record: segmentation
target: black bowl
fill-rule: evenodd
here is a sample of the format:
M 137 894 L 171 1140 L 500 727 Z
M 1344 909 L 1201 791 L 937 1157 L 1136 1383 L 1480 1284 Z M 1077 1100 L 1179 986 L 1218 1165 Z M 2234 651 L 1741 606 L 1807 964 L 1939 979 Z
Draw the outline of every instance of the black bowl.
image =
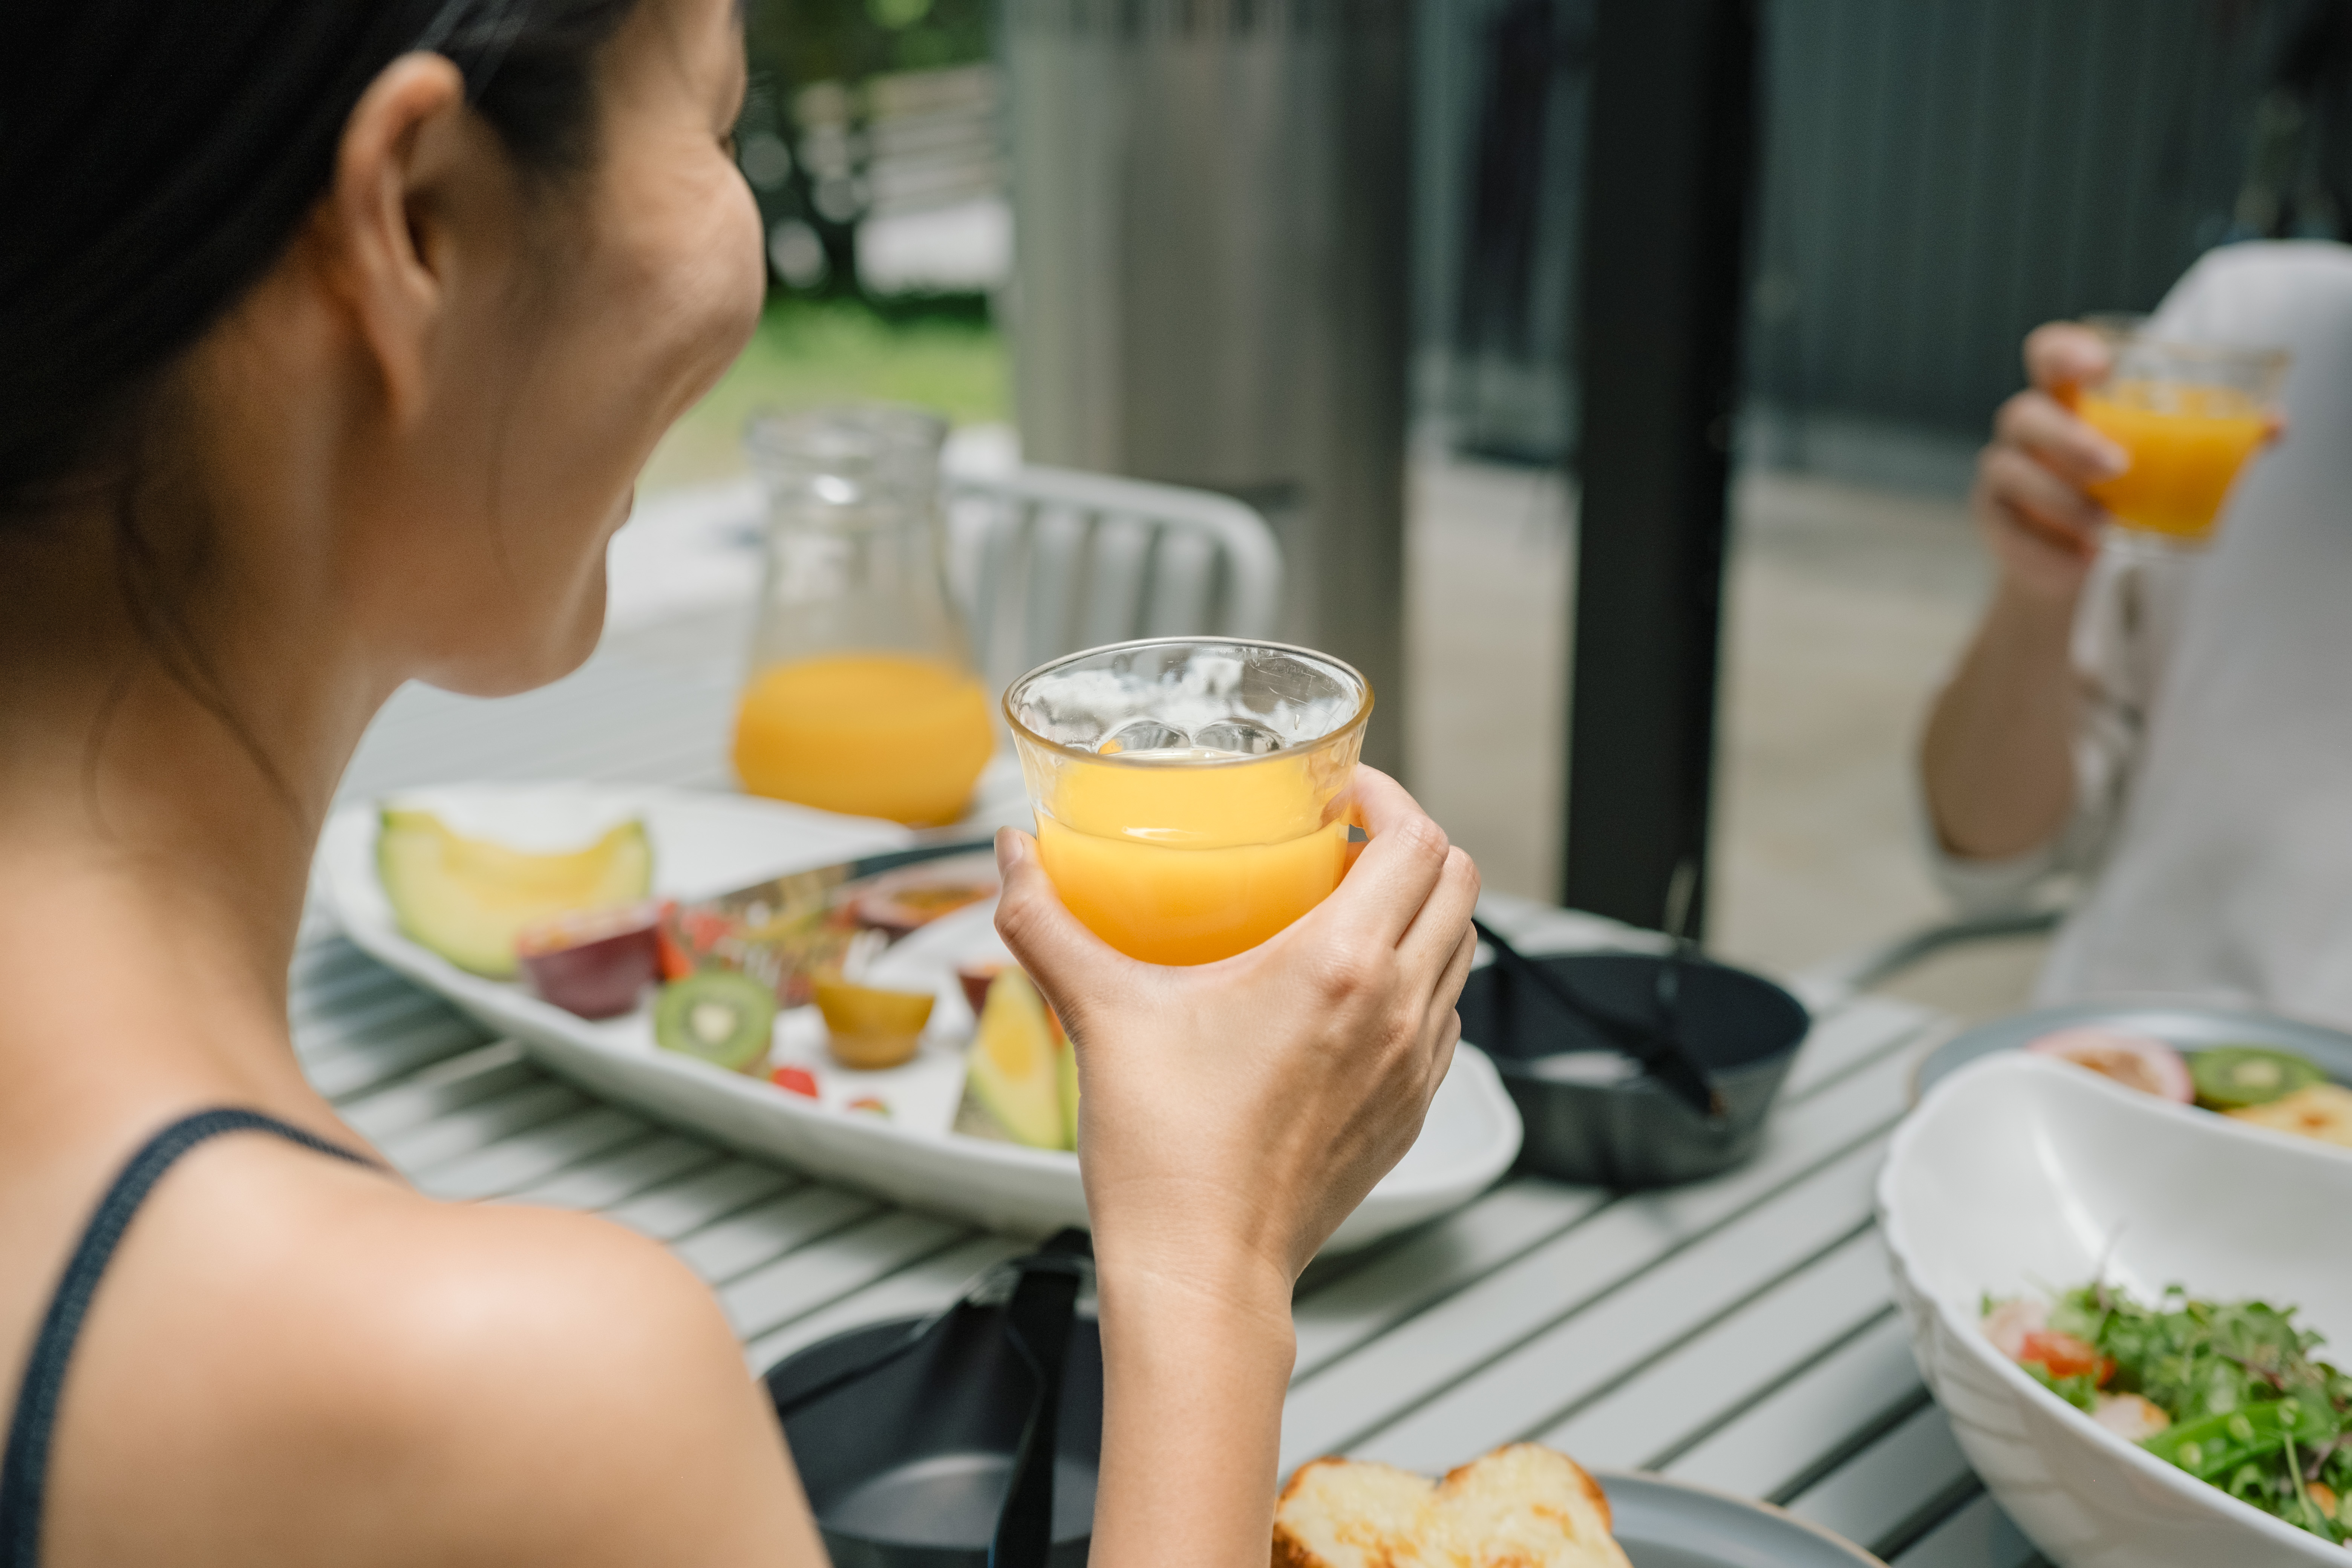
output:
M 911 1352 L 792 1410 L 782 1423 L 793 1458 L 835 1568 L 984 1568 L 1032 1399 L 1033 1376 L 1004 1331 L 1004 1309 L 966 1304 Z M 1051 1554 L 1053 1568 L 1078 1568 L 1087 1558 L 1101 1438 L 1102 1363 L 1097 1324 L 1083 1316 L 1071 1323 L 1058 1421 Z M 766 1373 L 766 1384 L 780 1409 L 908 1336 L 921 1320 L 904 1320 L 853 1329 L 797 1352 Z
M 1761 1138 L 1767 1112 L 1811 1024 L 1806 1009 L 1782 987 L 1754 974 L 1698 958 L 1682 961 L 1676 1010 L 1680 1037 L 1727 1102 L 1720 1121 L 1704 1117 L 1620 1056 L 1593 1026 L 1502 965 L 1488 963 L 1473 971 L 1459 1003 L 1464 1038 L 1488 1053 L 1519 1110 L 1525 1128 L 1519 1167 L 1570 1182 L 1628 1189 L 1668 1185 L 1718 1173 L 1750 1157 Z M 1531 956 L 1575 995 L 1616 1016 L 1654 1025 L 1660 1020 L 1655 995 L 1661 955 L 1609 952 Z

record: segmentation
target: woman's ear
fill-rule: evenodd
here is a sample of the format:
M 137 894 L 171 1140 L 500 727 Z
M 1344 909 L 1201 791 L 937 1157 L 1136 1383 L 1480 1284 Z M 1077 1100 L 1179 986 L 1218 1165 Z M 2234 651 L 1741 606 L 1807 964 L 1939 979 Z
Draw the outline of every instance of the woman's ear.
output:
M 484 165 L 465 156 L 469 139 L 488 133 L 467 115 L 462 75 L 451 61 L 436 54 L 411 53 L 395 59 L 370 84 L 345 125 L 331 185 L 314 220 L 314 236 L 323 242 L 334 290 L 349 311 L 358 349 L 375 363 L 392 418 L 404 424 L 424 406 L 436 329 L 446 320 L 459 249 L 460 219 L 486 214 L 458 185 Z

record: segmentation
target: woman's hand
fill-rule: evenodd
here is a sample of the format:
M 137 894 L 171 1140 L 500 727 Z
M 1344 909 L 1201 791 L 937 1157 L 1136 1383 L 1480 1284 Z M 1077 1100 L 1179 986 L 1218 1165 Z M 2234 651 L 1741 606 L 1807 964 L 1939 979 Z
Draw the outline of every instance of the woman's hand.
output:
M 1076 1047 L 1081 1084 L 1079 1149 L 1098 1257 L 1105 1265 L 1247 1286 L 1279 1279 L 1282 1294 L 1339 1222 L 1412 1144 L 1460 1035 L 1454 1006 L 1475 950 L 1469 921 L 1479 887 L 1475 865 L 1391 778 L 1360 767 L 1354 784 L 1357 816 L 1370 837 L 1341 885 L 1323 904 L 1256 949 L 1219 963 L 1179 969 L 1148 965 L 1118 954 L 1081 925 L 1060 903 L 1026 835 L 1006 830 L 997 847 L 1006 885 L 996 923 L 1009 948 L 1051 999 Z
M 1370 837 L 1338 889 L 1315 910 L 1258 948 L 1216 963 L 1173 969 L 1136 963 L 1105 945 L 1063 908 L 1027 836 L 1007 830 L 997 842 L 1005 887 L 996 922 L 1005 942 L 1054 1003 L 1076 1047 L 1081 1085 L 1079 1152 L 1095 1241 L 1105 1363 L 1105 1427 L 1091 1560 L 1100 1568 L 1173 1563 L 1263 1568 L 1270 1545 L 1282 1400 L 1296 1352 L 1289 1302 L 1297 1275 L 1349 1212 L 1412 1144 L 1460 1036 L 1454 1005 L 1475 949 L 1469 922 L 1479 886 L 1475 868 L 1391 779 L 1360 767 L 1354 784 L 1356 817 Z
M 2107 515 L 2087 488 L 2122 474 L 2129 461 L 2124 450 L 2077 416 L 2068 405 L 2074 389 L 2103 378 L 2110 363 L 2109 350 L 2096 332 L 2077 324 L 2059 322 L 2040 327 L 2027 338 L 2023 353 L 2031 387 L 2009 398 L 1996 415 L 1994 438 L 1980 453 L 1970 505 L 2000 574 L 2002 592 L 2039 605 L 2070 611 L 2096 554 L 2098 530 Z

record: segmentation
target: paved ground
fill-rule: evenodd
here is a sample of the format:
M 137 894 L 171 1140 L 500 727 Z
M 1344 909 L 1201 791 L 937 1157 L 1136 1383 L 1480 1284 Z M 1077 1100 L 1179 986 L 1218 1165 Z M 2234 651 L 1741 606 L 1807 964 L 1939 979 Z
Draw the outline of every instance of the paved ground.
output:
M 1960 504 L 1784 474 L 1749 473 L 1738 484 L 1730 580 L 1710 946 L 1724 957 L 1787 972 L 1938 918 L 1942 908 L 1919 856 L 1910 759 L 1926 699 L 1968 630 L 1987 586 L 1986 568 Z M 1426 449 L 1415 458 L 1409 589 L 1414 782 L 1423 802 L 1474 854 L 1491 886 L 1542 897 L 1557 890 L 1565 612 L 1570 587 L 1572 515 L 1560 479 L 1539 471 L 1463 461 Z M 1917 969 L 1895 989 L 1975 1017 L 2017 1005 L 2030 983 L 2041 944 L 2026 941 L 1969 951 Z

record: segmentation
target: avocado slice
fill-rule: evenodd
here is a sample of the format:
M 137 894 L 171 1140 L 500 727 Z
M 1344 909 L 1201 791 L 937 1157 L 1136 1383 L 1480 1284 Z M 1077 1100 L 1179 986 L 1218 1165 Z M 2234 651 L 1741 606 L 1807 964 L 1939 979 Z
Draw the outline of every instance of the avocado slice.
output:
M 1055 1042 L 1045 1005 L 1028 977 L 1016 968 L 1008 968 L 992 981 L 967 1059 L 967 1085 L 973 1097 L 1013 1141 L 1032 1147 L 1058 1150 L 1067 1148 Z
M 663 986 L 655 1004 L 654 1031 L 656 1044 L 663 1048 L 690 1056 L 732 1071 L 748 1071 L 764 1058 L 771 1046 L 777 1008 L 775 994 L 765 984 L 740 972 L 705 969 Z
M 619 824 L 583 850 L 540 855 L 457 834 L 430 811 L 386 806 L 382 814 L 376 850 L 379 877 L 403 934 L 467 971 L 493 978 L 511 978 L 519 972 L 515 939 L 521 928 L 551 916 L 634 902 L 646 897 L 651 886 L 653 851 L 642 821 Z

